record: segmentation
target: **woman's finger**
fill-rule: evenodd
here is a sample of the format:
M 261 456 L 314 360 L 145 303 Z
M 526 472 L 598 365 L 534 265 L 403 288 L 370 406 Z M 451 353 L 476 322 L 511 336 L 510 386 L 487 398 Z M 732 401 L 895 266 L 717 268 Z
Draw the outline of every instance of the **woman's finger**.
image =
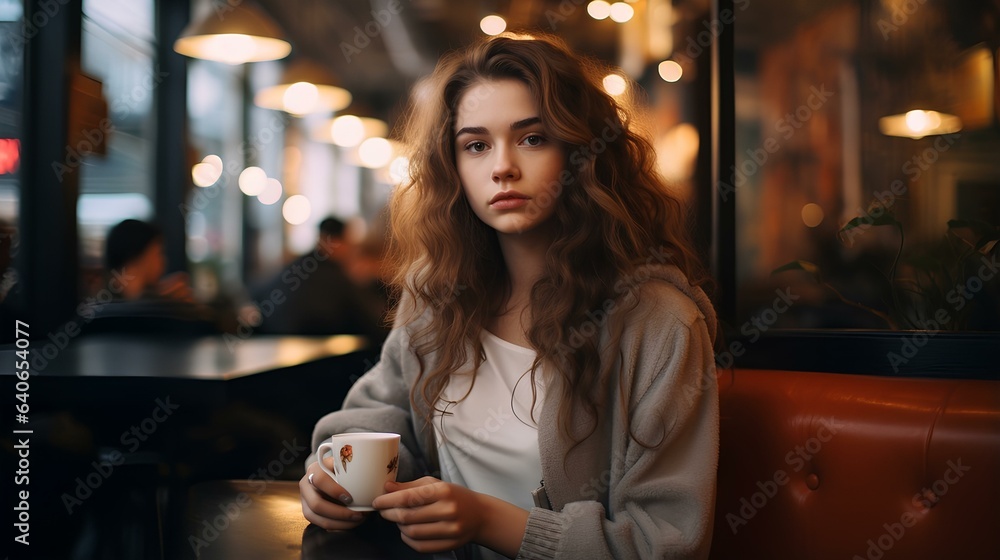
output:
M 417 552 L 426 553 L 434 553 L 452 550 L 462 545 L 463 543 L 448 539 L 426 540 L 421 540 L 413 539 L 401 533 L 401 540 L 408 546 Z
M 454 521 L 437 521 L 430 523 L 404 524 L 398 525 L 401 534 L 406 536 L 414 540 L 426 541 L 431 540 L 453 540 L 460 537 L 462 533 L 461 525 Z
M 457 510 L 456 505 L 452 502 L 435 502 L 424 506 L 414 507 L 406 507 L 385 509 L 380 511 L 381 516 L 385 519 L 400 524 L 423 524 L 441 521 L 452 521 L 456 519 L 457 515 Z
M 349 492 L 336 482 L 319 467 L 317 463 L 313 463 L 309 467 L 303 480 L 309 483 L 318 491 L 329 499 L 340 503 L 344 505 L 350 505 L 353 500 Z
M 364 514 L 357 514 L 359 518 L 346 521 L 327 517 L 312 510 L 310 506 L 303 496 L 302 501 L 303 516 L 311 523 L 327 530 L 349 530 L 358 526 L 364 519 Z
M 448 491 L 447 485 L 439 480 L 434 482 L 415 485 L 413 483 L 399 484 L 396 488 L 402 488 L 377 497 L 373 502 L 373 507 L 377 509 L 406 508 L 413 508 L 434 503 L 440 500 L 443 493 Z M 387 482 L 386 489 L 391 488 Z

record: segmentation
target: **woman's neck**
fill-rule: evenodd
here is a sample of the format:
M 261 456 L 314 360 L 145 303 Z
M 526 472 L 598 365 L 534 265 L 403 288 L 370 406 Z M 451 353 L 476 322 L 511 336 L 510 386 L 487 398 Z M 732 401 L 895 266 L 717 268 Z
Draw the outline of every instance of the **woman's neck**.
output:
M 508 273 L 508 277 L 510 288 L 511 302 L 526 301 L 534 284 L 543 274 L 545 255 L 551 241 L 550 236 L 543 232 L 535 230 L 521 234 L 499 234 L 499 243 Z
M 523 346 L 530 346 L 526 334 L 531 325 L 530 293 L 534 284 L 543 275 L 545 255 L 551 241 L 551 236 L 542 231 L 534 231 L 523 234 L 499 234 L 499 242 L 508 273 L 510 289 L 509 297 L 503 306 L 500 313 L 488 327 L 492 333 L 505 340 Z

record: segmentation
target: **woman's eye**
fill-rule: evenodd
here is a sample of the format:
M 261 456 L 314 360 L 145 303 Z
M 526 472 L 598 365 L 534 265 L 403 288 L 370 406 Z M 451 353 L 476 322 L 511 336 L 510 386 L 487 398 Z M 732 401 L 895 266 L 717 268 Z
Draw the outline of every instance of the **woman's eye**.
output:
M 542 136 L 535 134 L 530 135 L 524 139 L 524 143 L 529 146 L 539 146 L 543 144 L 545 140 Z
M 479 141 L 475 141 L 466 145 L 466 150 L 475 153 L 479 153 L 486 150 L 486 146 L 485 142 Z

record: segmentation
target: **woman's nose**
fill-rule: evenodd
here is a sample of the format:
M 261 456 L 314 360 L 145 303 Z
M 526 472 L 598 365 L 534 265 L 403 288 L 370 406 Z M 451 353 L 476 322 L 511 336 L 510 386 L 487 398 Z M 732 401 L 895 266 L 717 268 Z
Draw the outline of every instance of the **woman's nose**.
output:
M 492 173 L 492 178 L 494 182 L 514 181 L 520 178 L 519 168 L 515 160 L 512 150 L 505 148 L 498 148 L 495 152 L 496 156 Z

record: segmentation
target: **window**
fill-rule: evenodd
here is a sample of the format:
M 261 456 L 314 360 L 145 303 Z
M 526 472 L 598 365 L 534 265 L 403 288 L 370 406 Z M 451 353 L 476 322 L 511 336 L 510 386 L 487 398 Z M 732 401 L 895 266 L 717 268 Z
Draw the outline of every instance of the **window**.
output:
M 152 219 L 154 214 L 154 193 L 155 162 L 153 150 L 155 131 L 154 96 L 156 87 L 162 80 L 155 63 L 154 0 L 84 0 L 83 5 L 82 46 L 82 70 L 85 75 L 100 81 L 101 95 L 107 102 L 107 116 L 112 124 L 102 153 L 82 156 L 85 164 L 81 166 L 78 212 L 79 233 L 82 252 L 81 265 L 87 285 L 99 282 L 104 239 L 109 228 L 127 218 Z
M 723 201 L 736 201 L 737 318 L 760 318 L 767 327 L 960 330 L 1000 330 L 1000 276 L 996 270 L 1000 216 L 1000 128 L 997 123 L 997 42 L 986 22 L 997 20 L 997 8 L 983 2 L 928 0 L 786 2 L 761 0 L 739 14 L 735 28 L 735 165 L 724 173 L 720 191 Z
M 22 80 L 24 53 L 23 42 L 23 13 L 20 3 L 14 0 L 0 0 L 0 219 L 10 222 L 16 222 L 17 218 L 18 171 L 20 166 L 20 142 L 22 103 Z
M 13 261 L 18 249 L 18 236 L 20 192 L 19 172 L 21 161 L 22 84 L 24 60 L 24 40 L 23 13 L 21 2 L 14 0 L 0 0 L 0 302 L 3 302 L 16 281 L 16 274 L 13 268 Z

